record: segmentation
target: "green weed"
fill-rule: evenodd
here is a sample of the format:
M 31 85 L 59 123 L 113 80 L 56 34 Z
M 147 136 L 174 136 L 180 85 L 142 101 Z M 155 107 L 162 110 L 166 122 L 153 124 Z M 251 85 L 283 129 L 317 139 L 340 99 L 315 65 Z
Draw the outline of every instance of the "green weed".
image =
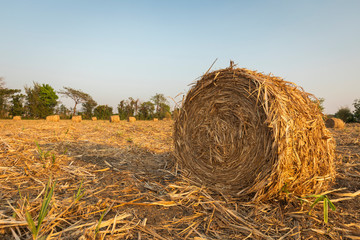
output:
M 25 215 L 25 217 L 34 240 L 38 239 L 38 236 L 44 219 L 47 215 L 49 211 L 50 202 L 52 198 L 56 183 L 56 180 L 52 185 L 51 182 L 51 177 L 48 181 L 45 192 L 44 197 L 40 210 L 36 226 L 35 223 L 30 213 L 26 210 Z M 46 239 L 46 237 L 43 237 L 39 239 Z
M 83 196 L 85 193 L 83 187 L 83 180 L 82 180 L 78 189 L 76 193 L 75 195 L 74 193 L 74 196 L 75 202 L 79 201 Z
M 37 141 L 35 141 L 35 143 L 37 147 L 38 153 L 40 160 L 44 161 L 49 156 L 50 152 L 51 151 L 43 151 Z
M 101 215 L 95 230 L 95 238 L 96 240 L 96 235 L 97 235 L 100 229 L 100 226 L 104 217 L 111 209 L 112 205 L 108 207 L 102 214 L 103 215 Z
M 316 204 L 317 204 L 321 201 L 323 201 L 323 209 L 324 221 L 327 225 L 328 221 L 328 218 L 329 206 L 331 210 L 335 211 L 336 209 L 335 205 L 331 202 L 327 195 L 311 195 L 306 197 L 316 198 L 315 200 L 310 207 L 309 215 L 310 215 L 312 210 Z
M 56 159 L 56 158 L 55 154 L 52 154 L 51 157 L 52 163 L 54 166 Z

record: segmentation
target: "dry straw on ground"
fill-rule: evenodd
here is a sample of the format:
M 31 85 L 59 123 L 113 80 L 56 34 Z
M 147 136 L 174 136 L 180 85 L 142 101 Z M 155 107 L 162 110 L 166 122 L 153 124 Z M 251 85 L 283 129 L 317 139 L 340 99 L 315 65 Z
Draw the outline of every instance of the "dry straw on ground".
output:
M 60 120 L 60 116 L 58 115 L 51 115 L 46 117 L 46 121 L 55 122 L 59 122 Z
M 326 122 L 326 127 L 331 128 L 339 128 L 341 129 L 345 127 L 345 123 L 340 119 L 336 118 L 329 118 L 331 119 L 327 119 Z
M 343 129 L 330 129 L 336 137 L 338 155 L 336 181 L 331 190 L 320 194 L 326 194 L 336 206 L 336 211 L 329 211 L 329 223 L 323 224 L 323 204 L 318 204 L 308 213 L 315 198 L 298 198 L 289 194 L 288 201 L 270 201 L 265 203 L 249 202 L 241 198 L 218 193 L 204 187 L 194 186 L 191 180 L 181 174 L 172 158 L 173 145 L 172 140 L 173 121 L 139 121 L 134 124 L 125 123 L 111 124 L 107 121 L 92 122 L 88 121 L 76 125 L 69 121 L 61 121 L 54 125 L 42 120 L 28 120 L 18 121 L 0 120 L 0 239 L 33 239 L 26 218 L 28 212 L 37 224 L 49 177 L 57 183 L 37 239 L 164 239 L 168 240 L 187 239 L 205 239 L 209 240 L 230 239 L 359 239 L 360 235 L 359 215 L 360 185 L 360 124 L 349 124 Z
M 299 195 L 319 193 L 327 188 L 329 183 L 334 177 L 334 166 L 333 162 L 335 145 L 332 136 L 326 128 L 317 104 L 312 102 L 312 96 L 294 84 L 277 77 L 266 75 L 250 70 L 231 67 L 205 74 L 200 80 L 195 83 L 188 93 L 184 102 L 179 116 L 176 120 L 174 133 L 175 149 L 175 154 L 180 165 L 191 174 L 198 184 L 207 186 L 214 189 L 237 196 L 251 196 L 253 200 L 267 200 L 278 196 L 281 192 Z
M 13 120 L 17 121 L 21 120 L 21 116 L 15 116 L 14 115 Z
M 110 122 L 120 122 L 120 118 L 119 115 L 112 115 L 114 116 L 110 116 Z
M 78 116 L 72 116 L 72 121 L 75 122 L 81 122 L 82 121 L 82 117 L 80 115 Z
M 97 121 L 97 117 L 92 117 L 92 121 Z
M 136 118 L 134 117 L 129 117 L 128 120 L 128 122 L 135 122 L 136 120 Z

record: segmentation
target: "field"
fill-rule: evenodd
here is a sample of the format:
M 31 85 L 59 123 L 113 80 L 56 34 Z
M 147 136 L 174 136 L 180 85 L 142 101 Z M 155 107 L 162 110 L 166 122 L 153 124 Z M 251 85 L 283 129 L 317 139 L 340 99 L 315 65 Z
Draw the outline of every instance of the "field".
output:
M 52 239 L 246 239 L 360 239 L 360 125 L 352 124 L 341 130 L 332 130 L 337 143 L 337 176 L 331 190 L 325 193 L 337 210 L 325 209 L 329 212 L 328 223 L 324 222 L 324 212 L 322 200 L 311 209 L 316 197 L 288 195 L 285 199 L 264 203 L 253 203 L 206 189 L 204 186 L 195 186 L 178 168 L 172 154 L 173 148 L 172 139 L 173 121 L 146 121 L 111 123 L 107 121 L 84 121 L 78 124 L 67 120 L 56 122 L 47 122 L 43 120 L 24 120 L 20 121 L 0 120 L 0 239 L 26 239 L 46 237 Z M 48 181 L 53 184 L 53 195 L 47 208 L 42 207 L 45 195 L 51 194 L 51 190 L 47 191 Z M 36 222 L 32 228 L 30 219 Z

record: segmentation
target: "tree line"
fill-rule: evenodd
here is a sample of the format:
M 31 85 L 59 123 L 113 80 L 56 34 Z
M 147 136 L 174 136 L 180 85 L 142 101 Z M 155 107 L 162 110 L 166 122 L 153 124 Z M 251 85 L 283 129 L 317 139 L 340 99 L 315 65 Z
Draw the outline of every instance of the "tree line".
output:
M 353 103 L 354 111 L 351 111 L 349 107 L 340 107 L 336 113 L 334 114 L 332 114 L 324 115 L 325 118 L 331 118 L 333 117 L 338 118 L 342 120 L 347 123 L 353 123 L 357 122 L 360 123 L 360 99 L 355 99 Z M 319 109 L 322 113 L 324 111 L 324 107 L 323 105 L 325 100 L 324 98 L 320 98 L 316 100 L 313 100 L 314 103 L 318 104 Z
M 344 122 L 349 123 L 356 122 L 360 122 L 360 99 L 355 99 L 353 103 L 354 111 L 351 111 L 350 108 L 346 107 L 342 107 L 333 115 L 334 117 L 342 119 Z
M 0 77 L 0 118 L 8 118 L 12 116 L 20 116 L 31 119 L 42 119 L 49 115 L 58 114 L 63 119 L 67 119 L 74 115 L 80 115 L 85 119 L 90 119 L 95 116 L 99 119 L 108 120 L 113 113 L 113 108 L 107 105 L 99 105 L 89 94 L 77 89 L 66 87 L 59 91 L 55 91 L 49 84 L 40 84 L 35 81 L 31 87 L 24 86 L 25 94 L 22 94 L 20 89 L 10 89 L 6 88 L 4 79 Z M 166 117 L 171 117 L 170 107 L 167 98 L 162 94 L 156 94 L 147 101 L 143 102 L 138 99 L 130 98 L 121 100 L 117 107 L 118 112 L 120 119 L 124 120 L 130 117 L 135 117 L 139 120 L 149 120 L 155 118 L 162 119 Z M 74 101 L 74 106 L 70 109 L 60 102 L 58 94 L 69 98 Z

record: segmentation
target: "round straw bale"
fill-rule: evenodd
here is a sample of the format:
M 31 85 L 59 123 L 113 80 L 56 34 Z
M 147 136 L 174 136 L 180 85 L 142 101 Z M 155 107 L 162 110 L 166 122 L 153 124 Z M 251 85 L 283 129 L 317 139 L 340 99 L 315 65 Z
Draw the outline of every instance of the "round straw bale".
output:
M 337 128 L 341 129 L 345 127 L 345 123 L 340 119 L 338 118 L 330 118 L 326 120 L 326 124 L 325 122 L 327 128 Z
M 76 115 L 78 116 L 72 116 L 72 121 L 75 122 L 81 122 L 82 120 L 82 116 L 80 115 Z
M 153 121 L 158 121 L 158 118 L 154 118 Z
M 289 192 L 296 195 L 313 194 L 323 191 L 334 177 L 334 166 L 333 162 L 335 143 L 330 133 L 326 128 L 317 104 L 312 102 L 313 96 L 305 92 L 294 84 L 280 78 L 255 72 L 250 70 L 231 67 L 205 74 L 200 80 L 196 82 L 188 92 L 179 114 L 175 120 L 174 133 L 175 156 L 184 173 L 188 173 L 199 184 L 232 195 L 250 197 L 254 200 L 266 200 L 278 197 L 283 192 Z
M 58 115 L 50 115 L 46 117 L 46 121 L 55 122 L 59 122 L 60 120 L 60 116 Z
M 128 120 L 128 122 L 135 122 L 136 120 L 136 118 L 134 117 L 129 117 Z
M 165 113 L 165 117 L 162 119 L 166 121 L 170 121 L 171 119 L 171 113 L 167 112 Z
M 114 115 L 110 116 L 110 122 L 120 122 L 120 118 L 119 115 Z
M 13 120 L 17 121 L 21 120 L 21 116 L 15 116 L 14 115 Z
M 92 117 L 92 121 L 97 121 L 97 117 Z

